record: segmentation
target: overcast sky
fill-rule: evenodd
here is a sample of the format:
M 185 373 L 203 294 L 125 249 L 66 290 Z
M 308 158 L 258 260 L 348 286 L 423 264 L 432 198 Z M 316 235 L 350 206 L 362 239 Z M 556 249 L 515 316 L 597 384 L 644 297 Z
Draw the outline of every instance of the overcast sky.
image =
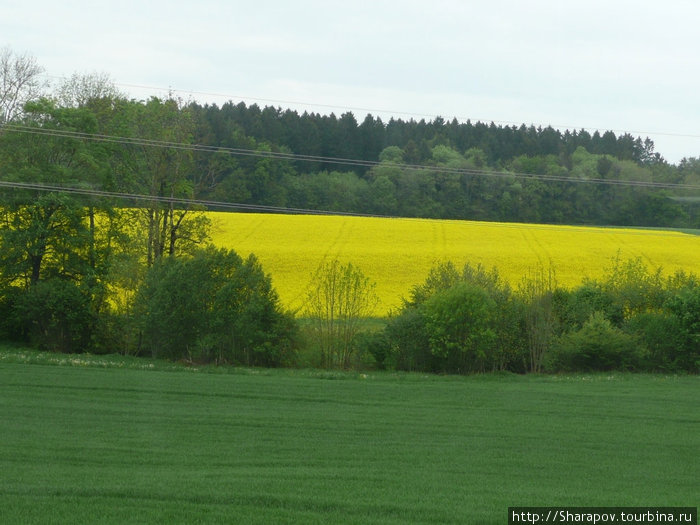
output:
M 140 89 L 135 86 L 182 90 L 181 96 L 220 104 L 228 100 L 338 114 L 351 110 L 360 122 L 368 111 L 386 121 L 391 115 L 402 118 L 442 117 L 568 128 L 609 129 L 653 138 L 658 152 L 671 162 L 700 154 L 700 1 L 672 0 L 657 2 L 609 0 L 361 1 L 308 0 L 247 2 L 215 0 L 177 1 L 27 1 L 1 0 L 0 5 L 0 46 L 33 55 L 53 79 L 77 73 L 107 73 L 122 90 L 139 99 L 165 93 L 156 89 Z

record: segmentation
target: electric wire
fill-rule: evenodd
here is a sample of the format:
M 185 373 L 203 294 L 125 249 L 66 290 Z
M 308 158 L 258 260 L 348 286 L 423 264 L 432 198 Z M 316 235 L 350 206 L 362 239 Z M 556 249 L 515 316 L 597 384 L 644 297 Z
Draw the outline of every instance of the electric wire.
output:
M 366 112 L 370 114 L 377 114 L 400 115 L 411 117 L 428 118 L 442 117 L 438 114 L 420 113 L 397 110 L 318 103 L 237 95 L 197 90 L 190 90 L 129 83 L 114 82 L 115 86 L 171 93 L 178 93 L 226 99 L 230 101 L 234 100 L 262 102 L 276 104 L 307 107 L 315 107 L 329 109 Z M 684 133 L 665 131 L 644 131 L 610 128 L 603 126 L 590 126 L 555 124 L 551 123 L 547 125 L 532 123 L 540 127 L 551 127 L 555 129 L 563 129 L 601 131 L 605 130 L 620 134 L 663 136 L 682 138 L 700 138 L 700 134 Z M 486 122 L 514 126 L 521 126 L 522 122 L 461 116 L 453 117 L 461 122 Z M 44 75 L 45 77 L 69 80 L 66 76 L 58 76 Z
M 445 219 L 422 217 L 410 217 L 325 210 L 296 208 L 195 199 L 191 199 L 120 192 L 112 192 L 87 188 L 82 188 L 36 183 L 28 183 L 0 181 L 0 188 L 18 189 L 92 196 L 153 204 L 153 202 L 184 205 L 192 211 L 202 211 L 192 206 L 200 206 L 208 211 L 228 211 L 232 210 L 244 213 L 253 213 L 299 215 L 333 216 L 386 219 L 417 222 L 443 222 L 451 219 Z M 536 229 L 552 231 L 572 232 L 584 228 L 586 232 L 607 235 L 614 235 L 614 228 L 597 225 L 589 225 L 583 224 L 575 225 L 543 224 L 529 223 L 524 226 L 529 230 Z M 478 222 L 482 227 L 521 229 L 524 225 L 519 223 L 483 221 L 452 219 L 462 223 Z M 654 233 L 654 229 L 650 232 L 643 229 L 625 230 L 625 235 L 648 235 Z
M 394 218 L 389 216 L 337 211 L 331 211 L 263 205 L 196 199 L 152 195 L 122 192 L 103 191 L 91 188 L 37 183 L 27 183 L 8 181 L 0 181 L 0 188 L 20 189 L 47 192 L 63 193 L 125 200 L 137 202 L 177 204 L 189 207 L 194 206 L 201 206 L 208 209 L 235 210 L 251 212 L 312 215 L 336 215 L 362 217 L 371 217 Z
M 559 182 L 667 189 L 700 190 L 700 185 L 653 181 L 627 180 L 596 178 L 578 178 L 564 175 L 546 174 L 534 174 L 504 171 L 492 171 L 479 169 L 397 163 L 383 164 L 379 161 L 299 154 L 284 152 L 279 152 L 205 145 L 169 141 L 81 132 L 58 129 L 43 128 L 7 123 L 0 128 L 6 131 L 75 139 L 115 143 L 126 145 L 166 148 L 198 152 L 217 153 L 281 160 L 309 162 L 364 167 L 388 166 L 403 170 L 415 170 L 460 175 L 489 177 L 530 179 L 551 182 Z

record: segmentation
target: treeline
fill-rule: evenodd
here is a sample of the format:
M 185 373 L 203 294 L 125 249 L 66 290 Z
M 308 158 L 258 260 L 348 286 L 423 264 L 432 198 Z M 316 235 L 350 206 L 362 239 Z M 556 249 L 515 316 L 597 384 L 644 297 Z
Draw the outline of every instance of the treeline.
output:
M 535 148 L 556 147 L 557 152 L 535 149 L 512 158 L 457 135 L 481 129 L 493 141 L 519 130 L 441 121 L 384 123 L 370 116 L 359 126 L 348 113 L 339 119 L 237 105 L 204 107 L 172 98 L 137 101 L 126 99 L 104 77 L 72 77 L 52 93 L 40 92 L 31 60 L 2 52 L 0 74 L 28 75 L 0 85 L 30 87 L 0 94 L 0 337 L 59 352 L 128 353 L 178 359 L 262 366 L 313 364 L 331 367 L 370 366 L 463 373 L 486 370 L 530 371 L 596 368 L 608 358 L 613 368 L 698 371 L 698 293 L 695 278 L 678 275 L 668 282 L 638 272 L 620 289 L 616 278 L 567 293 L 532 278 L 530 294 L 514 293 L 496 277 L 479 269 L 439 269 L 382 331 L 362 335 L 355 307 L 343 310 L 344 321 L 328 323 L 311 310 L 312 328 L 285 312 L 258 260 L 208 246 L 210 224 L 197 200 L 204 198 L 240 203 L 416 216 L 580 222 L 616 220 L 619 224 L 694 225 L 693 207 L 681 208 L 682 193 L 664 194 L 655 189 L 586 183 L 594 179 L 686 183 L 699 178 L 700 162 L 694 158 L 672 167 L 652 153 L 650 142 L 606 137 L 621 150 L 596 152 L 585 148 L 586 135 L 522 128 L 522 140 L 529 136 Z M 322 144 L 335 144 L 339 151 L 317 150 L 323 156 L 360 152 L 355 159 L 376 159 L 375 163 L 326 166 L 328 158 L 309 162 L 265 154 L 303 153 Z M 575 346 L 594 339 L 599 331 L 623 346 L 611 354 Z M 360 306 L 366 280 L 352 268 L 343 269 L 355 284 L 342 290 Z M 638 305 L 627 298 L 637 287 L 649 291 L 651 299 Z M 561 182 L 521 175 L 529 173 L 576 179 Z M 281 125 L 285 118 L 299 125 L 294 134 Z M 337 282 L 317 276 L 314 283 Z M 594 135 L 589 146 L 605 142 Z M 595 355 L 586 362 L 577 355 Z
M 57 352 L 128 353 L 178 359 L 190 356 L 203 360 L 265 366 L 280 365 L 284 348 L 291 347 L 296 328 L 289 314 L 283 310 L 267 276 L 253 256 L 243 259 L 233 252 L 218 251 L 208 245 L 210 224 L 202 208 L 190 203 L 202 192 L 216 186 L 230 156 L 200 153 L 192 146 L 196 129 L 191 109 L 173 99 L 141 102 L 124 99 L 103 77 L 72 77 L 53 93 L 34 96 L 36 89 L 1 92 L 0 163 L 0 337 Z M 0 86 L 32 86 L 37 72 L 29 59 L 0 52 L 0 61 L 17 61 L 0 68 L 0 75 L 29 73 L 13 82 L 0 82 Z
M 700 369 L 700 282 L 696 276 L 679 272 L 663 278 L 660 270 L 650 271 L 639 258 L 626 261 L 614 260 L 602 279 L 587 279 L 575 289 L 565 289 L 557 285 L 554 268 L 540 268 L 524 276 L 518 286 L 512 288 L 500 278 L 497 271 L 467 264 L 461 269 L 449 263 L 436 266 L 423 284 L 416 286 L 402 308 L 389 319 L 385 328 L 363 339 L 361 350 L 372 354 L 378 365 L 394 369 L 449 373 L 469 373 L 493 371 L 532 372 L 653 371 L 697 373 Z
M 23 71 L 28 78 L 4 79 L 1 86 L 25 86 L 25 90 L 0 87 L 0 114 L 5 180 L 72 185 L 98 190 L 182 199 L 204 199 L 243 205 L 412 217 L 579 224 L 700 228 L 700 158 L 688 157 L 676 165 L 668 164 L 654 148 L 653 141 L 611 131 L 599 132 L 465 122 L 440 118 L 384 121 L 369 114 L 360 123 L 351 112 L 327 115 L 231 102 L 220 105 L 203 105 L 171 97 L 141 101 L 127 99 L 105 76 L 76 76 L 51 91 L 38 89 L 38 68 L 26 57 L 14 58 L 5 50 L 0 75 L 20 75 Z M 35 167 L 33 172 L 18 173 L 16 149 L 25 151 L 44 142 L 47 148 L 89 151 L 90 163 L 62 171 L 55 166 Z M 48 160 L 60 164 L 60 156 Z
M 164 257 L 147 270 L 131 298 L 125 289 L 111 295 L 112 305 L 99 307 L 95 288 L 86 283 L 59 276 L 44 279 L 30 287 L 6 286 L 0 290 L 0 339 L 25 344 L 43 350 L 67 353 L 113 353 L 160 358 L 190 363 L 274 367 L 311 367 L 331 369 L 416 371 L 441 374 L 598 372 L 603 371 L 685 373 L 700 373 L 700 278 L 681 272 L 663 277 L 660 270 L 652 271 L 639 259 L 615 260 L 601 279 L 586 279 L 572 290 L 557 286 L 555 269 L 541 267 L 525 275 L 514 288 L 500 277 L 497 270 L 466 264 L 460 268 L 449 262 L 436 265 L 423 283 L 415 286 L 400 308 L 385 319 L 367 319 L 374 301 L 372 284 L 357 267 L 333 261 L 321 267 L 309 284 L 306 308 L 296 316 L 282 308 L 269 278 L 253 255 L 244 260 L 234 252 L 207 247 L 186 255 Z
M 628 160 L 643 164 L 664 162 L 662 156 L 654 150 L 653 141 L 626 134 L 616 136 L 613 131 L 589 133 L 585 130 L 561 131 L 548 127 L 497 125 L 493 123 L 448 121 L 439 116 L 431 120 L 399 119 L 391 118 L 386 122 L 368 113 L 360 124 L 353 113 L 348 111 L 339 116 L 305 112 L 301 114 L 294 110 L 268 106 L 261 108 L 256 104 L 226 102 L 223 106 L 194 104 L 201 121 L 213 140 L 226 140 L 233 129 L 258 141 L 287 148 L 300 155 L 376 161 L 381 151 L 390 146 L 397 146 L 405 151 L 405 161 L 410 164 L 425 164 L 432 160 L 431 149 L 437 145 L 446 145 L 462 153 L 472 148 L 482 151 L 484 164 L 494 167 L 503 167 L 508 160 L 521 156 L 531 157 L 552 155 L 563 156 L 566 162 L 579 146 L 592 153 L 611 156 L 620 160 Z M 313 171 L 332 170 L 336 165 L 319 163 Z M 307 166 L 301 166 L 299 171 L 309 171 Z
M 655 151 L 652 140 L 612 132 L 560 131 L 554 129 L 452 121 L 436 118 L 430 121 L 391 119 L 387 122 L 368 114 L 360 124 L 350 111 L 339 117 L 253 105 L 227 103 L 222 105 L 190 106 L 197 118 L 200 141 L 220 147 L 258 149 L 312 156 L 319 160 L 292 161 L 281 167 L 275 163 L 238 159 L 235 164 L 243 169 L 223 174 L 223 185 L 208 196 L 242 202 L 299 208 L 400 216 L 505 221 L 684 227 L 700 226 L 697 195 L 681 185 L 697 186 L 700 181 L 700 163 L 696 158 L 685 159 L 677 166 L 670 165 Z M 673 191 L 654 188 L 653 184 L 678 185 Z

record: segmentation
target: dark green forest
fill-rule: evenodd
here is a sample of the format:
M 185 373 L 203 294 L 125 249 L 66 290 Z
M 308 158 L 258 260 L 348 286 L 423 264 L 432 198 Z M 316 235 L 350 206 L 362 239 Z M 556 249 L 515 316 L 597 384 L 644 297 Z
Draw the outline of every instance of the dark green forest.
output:
M 102 76 L 74 76 L 49 94 L 37 88 L 36 71 L 0 94 L 0 338 L 58 352 L 121 353 L 197 361 L 262 366 L 351 366 L 451 372 L 574 370 L 698 370 L 700 315 L 697 277 L 677 274 L 665 280 L 645 268 L 620 262 L 607 281 L 587 283 L 569 292 L 530 276 L 516 292 L 482 269 L 437 268 L 393 317 L 370 330 L 332 331 L 328 349 L 317 347 L 323 337 L 282 307 L 270 279 L 254 255 L 245 260 L 234 252 L 210 247 L 207 209 L 260 210 L 283 212 L 325 211 L 412 217 L 690 228 L 699 228 L 700 158 L 686 158 L 677 165 L 667 163 L 649 140 L 625 135 L 442 120 L 381 120 L 368 114 L 360 124 L 352 113 L 325 115 L 229 102 L 220 107 L 171 98 L 128 99 Z M 341 359 L 330 360 L 327 355 L 341 351 Z M 347 318 L 348 326 L 357 327 L 357 318 Z
M 314 159 L 284 162 L 237 157 L 221 176 L 221 184 L 205 194 L 212 198 L 254 204 L 396 216 L 577 224 L 698 227 L 700 219 L 696 198 L 700 180 L 700 160 L 693 158 L 684 159 L 676 166 L 666 162 L 648 138 L 575 130 L 560 130 L 530 126 L 500 126 L 493 123 L 448 121 L 439 117 L 429 121 L 391 119 L 387 122 L 368 114 L 360 123 L 351 112 L 326 115 L 230 102 L 221 106 L 189 104 L 196 123 L 196 142 L 223 147 L 289 153 Z
M 359 120 L 352 112 L 323 114 L 231 102 L 217 106 L 174 98 L 137 100 L 127 99 L 105 77 L 75 76 L 52 92 L 25 99 L 20 107 L 6 95 L 1 119 L 5 158 L 42 141 L 55 145 L 79 138 L 84 149 L 106 161 L 90 170 L 76 165 L 58 177 L 44 172 L 15 179 L 23 181 L 78 185 L 98 190 L 153 195 L 165 198 L 202 199 L 238 204 L 240 209 L 260 207 L 341 212 L 393 216 L 545 223 L 700 228 L 700 158 L 688 157 L 673 165 L 665 161 L 650 139 L 610 131 L 558 130 L 551 127 L 513 126 L 436 118 L 429 120 L 382 119 L 368 114 Z M 145 166 L 136 166 L 134 151 L 149 150 Z

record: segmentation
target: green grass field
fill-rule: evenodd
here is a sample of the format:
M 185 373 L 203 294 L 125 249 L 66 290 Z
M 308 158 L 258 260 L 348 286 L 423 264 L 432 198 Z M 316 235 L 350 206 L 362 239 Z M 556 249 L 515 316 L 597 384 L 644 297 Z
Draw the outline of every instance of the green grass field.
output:
M 700 377 L 624 375 L 438 377 L 409 374 L 363 374 L 297 370 L 213 369 L 193 371 L 184 367 L 132 360 L 76 357 L 44 365 L 36 353 L 24 358 L 3 352 L 0 361 L 0 523 L 495 523 L 506 523 L 508 505 L 698 506 L 698 475 L 700 464 Z

